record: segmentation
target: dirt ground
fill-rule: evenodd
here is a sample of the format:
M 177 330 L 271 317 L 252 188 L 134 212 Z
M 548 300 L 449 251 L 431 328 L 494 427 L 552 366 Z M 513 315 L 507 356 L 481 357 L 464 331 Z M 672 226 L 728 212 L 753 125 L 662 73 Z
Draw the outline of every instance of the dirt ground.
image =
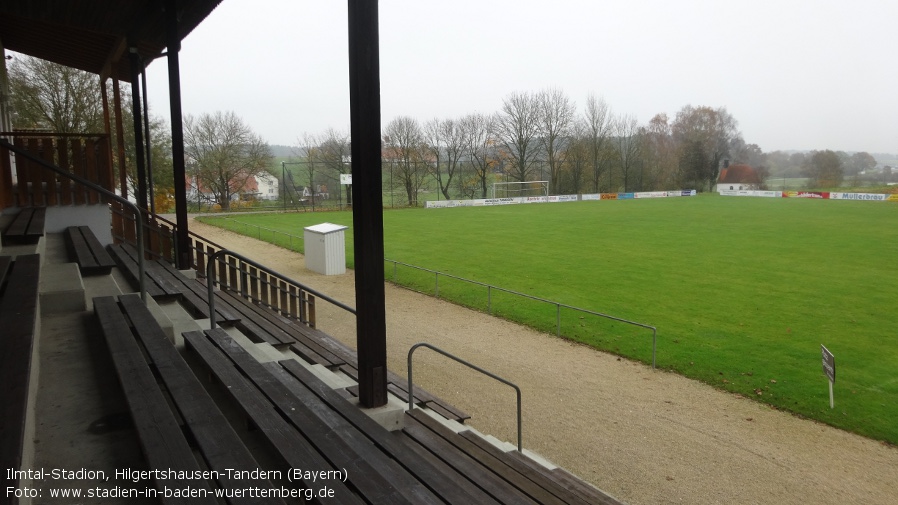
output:
M 466 359 L 521 386 L 523 394 L 523 445 L 629 504 L 687 503 L 692 504 L 898 504 L 898 449 L 811 421 L 805 420 L 691 380 L 610 355 L 477 312 L 387 284 L 386 289 L 389 368 L 404 376 L 408 349 L 417 342 L 427 342 Z M 414 382 L 473 415 L 468 423 L 483 432 L 511 442 L 516 441 L 515 398 L 513 389 L 474 373 L 426 349 L 417 350 L 414 359 Z M 328 277 L 305 270 L 302 255 L 193 221 L 191 230 L 239 253 L 245 254 L 296 280 L 354 306 L 354 273 Z M 323 303 L 319 305 L 319 328 L 355 348 L 355 320 Z

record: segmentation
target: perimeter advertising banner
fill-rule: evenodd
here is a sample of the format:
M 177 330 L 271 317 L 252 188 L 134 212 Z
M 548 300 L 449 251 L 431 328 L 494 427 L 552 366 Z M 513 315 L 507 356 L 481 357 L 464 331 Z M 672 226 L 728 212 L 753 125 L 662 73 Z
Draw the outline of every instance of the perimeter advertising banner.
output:
M 618 200 L 622 200 L 635 199 L 635 194 L 633 193 L 619 193 L 618 192 L 617 197 Z
M 888 201 L 890 196 L 898 196 L 898 195 L 879 194 L 861 193 L 853 193 L 831 192 L 829 198 L 836 200 L 854 200 L 877 201 Z
M 618 198 L 618 194 L 616 193 L 602 193 L 600 196 L 601 200 L 617 200 Z
M 818 192 L 796 191 L 785 191 L 782 193 L 782 197 L 799 198 L 830 199 L 830 192 Z
M 665 191 L 658 191 L 654 192 L 640 192 L 634 193 L 634 198 L 640 199 L 649 198 L 660 198 L 667 197 L 668 193 Z
M 746 190 L 718 190 L 719 194 L 723 196 L 737 196 L 760 197 L 768 197 L 779 198 L 784 196 L 781 191 L 768 191 Z

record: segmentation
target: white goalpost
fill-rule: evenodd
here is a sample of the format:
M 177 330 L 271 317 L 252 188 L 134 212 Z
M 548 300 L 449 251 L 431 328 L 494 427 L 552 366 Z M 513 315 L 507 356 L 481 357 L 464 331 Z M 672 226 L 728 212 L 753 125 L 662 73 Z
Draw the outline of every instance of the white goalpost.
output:
M 548 197 L 549 181 L 512 181 L 510 182 L 494 182 L 492 190 L 492 198 L 525 197 L 529 196 Z

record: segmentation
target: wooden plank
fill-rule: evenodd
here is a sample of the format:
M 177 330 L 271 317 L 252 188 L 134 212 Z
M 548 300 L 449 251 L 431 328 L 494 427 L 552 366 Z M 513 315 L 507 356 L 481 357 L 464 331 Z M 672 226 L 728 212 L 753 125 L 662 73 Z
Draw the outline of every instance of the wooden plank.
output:
M 598 505 L 622 505 L 622 502 L 585 482 L 562 468 L 558 467 L 551 471 L 554 477 L 565 484 L 573 492 L 577 493 L 590 503 Z
M 138 265 L 130 257 L 124 249 L 125 244 L 114 244 L 107 247 L 108 250 L 118 266 L 125 274 L 126 279 L 132 284 L 130 288 L 135 289 L 139 286 L 138 271 Z M 145 287 L 147 294 L 153 298 L 165 296 L 167 294 L 148 277 Z M 122 286 L 123 290 L 126 287 Z
M 36 240 L 44 235 L 46 216 L 46 207 L 33 208 L 32 216 L 25 233 L 26 238 L 28 238 Z
M 37 163 L 29 161 L 28 166 L 29 179 L 30 185 L 27 190 L 29 195 L 29 205 L 34 207 L 46 204 L 43 197 L 43 170 Z M 31 138 L 26 140 L 28 147 L 28 151 L 34 156 L 40 158 L 40 140 L 36 138 Z
M 21 208 L 16 216 L 8 226 L 4 233 L 5 237 L 24 237 L 32 216 L 35 209 L 28 207 L 26 208 Z
M 489 453 L 470 441 L 460 436 L 421 411 L 413 410 L 408 412 L 408 417 L 413 418 L 422 425 L 444 439 L 457 449 L 478 463 L 484 468 L 505 480 L 537 502 L 543 504 L 565 504 L 565 500 L 556 496 L 531 480 L 530 476 L 525 476 L 509 466 L 502 460 Z M 582 505 L 578 500 L 577 504 Z
M 0 300 L 0 326 L 3 330 L 0 340 L 0 384 L 4 384 L 0 391 L 0 432 L 0 468 L 21 468 L 25 434 L 25 421 L 27 409 L 36 321 L 39 316 L 37 312 L 38 289 L 40 274 L 40 255 L 20 255 L 12 265 L 7 264 L 7 284 L 4 296 Z
M 31 168 L 30 167 L 31 162 L 20 154 L 15 153 L 16 179 L 16 189 L 18 206 L 23 208 L 31 205 L 29 190 Z M 15 137 L 13 141 L 16 147 L 27 150 L 27 144 L 23 138 L 19 137 Z
M 150 361 L 161 378 L 180 415 L 186 423 L 210 469 L 219 471 L 218 483 L 224 489 L 240 490 L 253 488 L 272 489 L 272 483 L 266 479 L 231 478 L 229 470 L 253 471 L 260 467 L 219 409 L 155 320 L 150 312 L 137 295 L 122 295 L 119 300 L 147 354 Z M 283 500 L 277 498 L 267 499 L 252 499 L 243 497 L 231 503 L 256 503 L 285 504 Z
M 153 261 L 155 270 L 160 269 L 166 273 L 171 284 L 183 296 L 182 300 L 195 312 L 205 318 L 209 318 L 208 305 L 208 291 L 204 282 L 186 277 L 183 273 L 179 271 L 170 263 L 164 260 Z M 225 304 L 220 302 L 222 299 L 220 291 L 214 291 L 216 298 L 216 316 L 218 322 L 235 322 L 242 319 L 241 314 Z
M 439 499 L 375 447 L 358 432 L 336 417 L 333 412 L 322 402 L 306 404 L 297 399 L 284 384 L 277 379 L 228 335 L 222 331 L 208 331 L 210 338 L 286 416 L 297 429 L 336 467 L 348 469 L 348 480 L 362 492 L 371 503 L 440 503 Z
M 402 433 L 431 452 L 497 501 L 506 504 L 529 504 L 534 505 L 538 503 L 503 479 L 499 478 L 485 467 L 465 453 L 460 451 L 442 437 L 432 431 L 419 422 L 415 416 L 407 415 Z
M 77 138 L 70 139 L 70 145 L 72 156 L 72 173 L 77 176 L 85 178 L 85 154 L 81 143 L 81 139 Z M 73 201 L 75 205 L 80 205 L 86 203 L 86 189 L 80 184 L 75 184 L 73 187 L 74 190 Z
M 53 206 L 57 205 L 57 187 L 56 182 L 57 174 L 51 170 L 41 167 L 44 195 L 44 205 Z M 46 162 L 52 165 L 57 165 L 54 155 L 55 151 L 53 138 L 48 137 L 41 139 L 41 158 Z
M 468 430 L 457 434 L 485 452 L 560 499 L 569 504 L 578 505 L 587 505 L 594 504 L 597 502 L 587 500 L 570 490 L 567 486 L 552 475 L 549 470 L 516 451 L 505 452 L 476 434 Z M 533 464 L 528 464 L 528 460 Z
M 64 236 L 69 254 L 70 259 L 74 259 L 79 266 L 79 270 L 86 271 L 90 271 L 98 267 L 96 260 L 83 236 L 79 227 L 72 226 L 67 228 L 64 232 Z
M 141 351 L 131 332 L 131 328 L 121 312 L 117 303 L 113 297 L 94 298 L 94 310 L 99 320 L 125 397 L 148 464 L 148 468 L 195 472 L 201 469 L 184 437 L 182 432 Z M 186 480 L 173 479 L 164 481 L 156 481 L 156 487 L 205 489 L 211 494 L 211 488 L 206 480 Z M 169 503 L 216 503 L 214 498 L 171 499 Z
M 95 260 L 98 267 L 102 269 L 106 269 L 105 273 L 108 273 L 111 268 L 116 265 L 114 261 L 99 241 L 96 236 L 88 226 L 80 226 L 78 228 L 83 238 Z
M 305 403 L 310 403 L 317 398 L 344 418 L 418 479 L 436 492 L 441 498 L 449 503 L 469 504 L 474 503 L 487 503 L 492 500 L 469 481 L 443 465 L 435 465 L 433 461 L 424 458 L 413 447 L 417 445 L 408 443 L 408 439 L 396 437 L 319 379 L 295 360 L 284 360 L 279 362 L 282 372 L 295 380 L 295 384 L 285 381 L 282 375 L 276 374 L 291 390 L 295 395 Z M 272 367 L 273 363 L 265 365 Z
M 71 172 L 71 168 L 69 162 L 69 144 L 63 139 L 61 138 L 57 140 L 56 146 L 57 148 L 58 166 L 67 172 Z M 72 205 L 72 181 L 65 177 L 59 177 L 60 189 L 60 203 L 63 205 Z
M 4 148 L 0 148 L 0 210 L 14 205 L 14 198 L 12 176 L 12 165 L 10 155 L 10 151 Z
M 237 370 L 233 363 L 214 346 L 201 331 L 183 333 L 187 348 L 197 354 L 210 371 L 224 387 L 226 391 L 269 442 L 284 466 L 301 469 L 312 469 L 320 471 L 335 470 L 334 466 L 327 461 L 280 415 L 271 402 Z M 302 481 L 303 485 L 317 494 L 321 490 L 329 488 L 334 489 L 334 497 L 329 499 L 334 503 L 351 505 L 364 503 L 354 492 L 341 481 L 308 479 Z
M 281 342 L 291 344 L 299 341 L 301 349 L 307 349 L 320 358 L 313 362 L 328 366 L 336 366 L 346 362 L 344 358 L 333 353 L 328 349 L 321 346 L 314 342 L 307 341 L 302 334 L 296 331 L 297 325 L 279 315 L 269 308 L 253 303 L 231 292 L 221 292 L 222 297 L 231 300 L 231 305 L 245 315 L 245 319 L 252 320 L 275 335 Z

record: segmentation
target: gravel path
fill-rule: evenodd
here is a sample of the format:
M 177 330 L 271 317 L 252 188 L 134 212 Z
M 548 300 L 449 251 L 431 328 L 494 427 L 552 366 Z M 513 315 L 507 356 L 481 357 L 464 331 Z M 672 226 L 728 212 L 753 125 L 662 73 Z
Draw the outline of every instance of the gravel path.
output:
M 629 504 L 687 503 L 692 504 L 898 504 L 898 449 L 811 421 L 803 420 L 758 403 L 670 373 L 662 372 L 474 311 L 387 284 L 386 289 L 389 368 L 405 375 L 407 349 L 424 340 L 519 384 L 523 392 L 523 446 L 540 454 Z M 424 348 L 415 353 L 415 382 L 473 415 L 468 424 L 512 443 L 516 438 L 514 392 L 508 387 L 480 376 Z M 238 252 L 250 256 L 295 279 L 354 306 L 354 273 L 326 277 L 306 270 L 301 255 L 194 221 L 191 230 Z M 319 304 L 319 328 L 355 348 L 354 320 Z

